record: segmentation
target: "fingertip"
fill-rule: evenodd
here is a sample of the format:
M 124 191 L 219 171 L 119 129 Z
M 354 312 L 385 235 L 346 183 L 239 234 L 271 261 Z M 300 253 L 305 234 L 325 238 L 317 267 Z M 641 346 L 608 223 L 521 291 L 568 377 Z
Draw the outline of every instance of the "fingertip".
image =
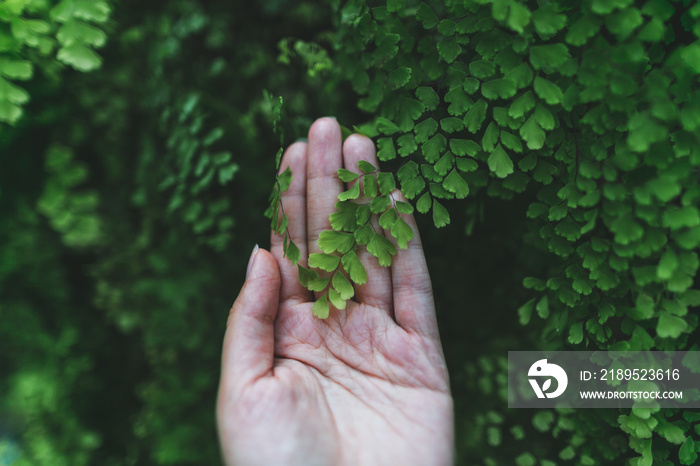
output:
M 332 139 L 341 137 L 341 132 L 340 127 L 336 119 L 331 117 L 323 117 L 314 121 L 309 130 L 308 139 L 310 143 L 321 139 Z
M 307 146 L 307 143 L 301 142 L 295 142 L 286 149 L 281 160 L 279 172 L 281 174 L 288 168 L 290 168 L 294 174 L 295 167 L 300 165 L 303 162 L 305 162 Z
M 260 248 L 255 252 L 255 256 L 253 257 L 248 277 L 246 280 L 246 285 L 250 282 L 263 282 L 257 286 L 262 284 L 271 288 L 279 288 L 280 278 L 279 268 L 276 260 L 272 254 L 268 251 Z
M 372 140 L 366 136 L 358 133 L 353 133 L 345 139 L 344 145 L 344 149 L 351 150 L 356 150 L 356 148 L 361 148 L 374 150 L 374 144 Z

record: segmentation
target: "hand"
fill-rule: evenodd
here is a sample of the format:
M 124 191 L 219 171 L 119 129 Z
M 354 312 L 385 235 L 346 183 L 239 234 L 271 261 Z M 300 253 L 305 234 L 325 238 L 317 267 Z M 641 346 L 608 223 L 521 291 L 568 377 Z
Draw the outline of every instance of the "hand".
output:
M 403 216 L 416 233 L 407 250 L 400 250 L 389 268 L 379 266 L 375 258 L 364 250 L 358 253 L 368 272 L 368 283 L 355 287 L 356 294 L 343 311 L 332 308 L 326 321 L 312 316 L 313 294 L 299 284 L 297 268 L 283 257 L 282 238 L 273 233 L 271 253 L 260 249 L 253 252 L 247 278 L 230 314 L 224 343 L 221 381 L 217 409 L 219 434 L 226 464 L 249 465 L 451 465 L 453 456 L 453 414 L 446 367 L 439 339 L 430 279 L 414 218 Z M 304 259 L 311 252 L 320 252 L 316 243 L 320 232 L 330 228 L 329 215 L 344 187 L 336 172 L 343 166 L 355 172 L 361 158 L 377 166 L 374 144 L 364 136 L 352 135 L 343 143 L 337 121 L 324 117 L 312 124 L 307 143 L 294 143 L 283 156 L 282 170 L 290 166 L 294 178 L 282 201 L 289 220 L 289 231 Z

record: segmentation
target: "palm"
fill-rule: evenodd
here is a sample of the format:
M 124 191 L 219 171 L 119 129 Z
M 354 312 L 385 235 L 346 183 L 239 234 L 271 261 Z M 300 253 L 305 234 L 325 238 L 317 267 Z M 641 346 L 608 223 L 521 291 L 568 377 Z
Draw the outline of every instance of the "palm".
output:
M 452 434 L 452 405 L 444 362 L 435 325 L 430 284 L 419 243 L 398 255 L 392 271 L 377 266 L 366 253 L 360 256 L 370 275 L 368 284 L 356 288 L 356 298 L 342 311 L 333 311 L 327 320 L 314 318 L 311 309 L 314 296 L 299 285 L 296 271 L 282 256 L 280 238 L 273 236 L 272 256 L 261 250 L 255 261 L 262 260 L 279 266 L 279 304 L 271 331 L 274 343 L 252 342 L 270 350 L 274 358 L 259 366 L 253 377 L 240 374 L 238 382 L 231 377 L 230 399 L 226 397 L 227 372 L 226 353 L 219 408 L 220 429 L 226 458 L 242 464 L 444 464 L 450 463 Z M 340 187 L 333 190 L 323 189 L 323 196 L 314 196 L 314 182 L 319 188 L 339 167 L 333 163 L 315 164 L 316 175 L 306 165 L 306 146 L 301 157 L 294 154 L 303 145 L 295 145 L 287 152 L 283 164 L 291 165 L 295 180 L 283 200 L 290 219 L 290 232 L 305 256 L 308 251 L 315 252 L 315 236 L 324 228 Z M 337 125 L 325 119 L 324 125 L 311 129 L 308 158 L 313 160 L 314 148 L 326 157 Z M 356 140 L 354 148 L 349 138 L 343 155 L 346 167 L 351 168 L 354 156 L 372 160 L 374 153 L 367 150 L 367 140 Z M 237 360 L 236 342 L 231 342 L 231 360 Z M 230 423 L 221 420 L 225 417 L 234 420 Z

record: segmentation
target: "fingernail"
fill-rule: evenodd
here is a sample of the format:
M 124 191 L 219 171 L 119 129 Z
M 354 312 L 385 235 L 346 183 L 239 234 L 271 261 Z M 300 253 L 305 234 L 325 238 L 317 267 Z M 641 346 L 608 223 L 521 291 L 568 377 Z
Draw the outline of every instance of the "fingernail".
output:
M 295 143 L 301 142 L 306 143 L 308 142 L 308 139 L 304 137 L 303 137 L 296 139 Z
M 256 244 L 253 249 L 247 266 L 246 275 L 246 279 L 247 279 L 253 267 L 255 260 L 256 255 L 260 247 Z

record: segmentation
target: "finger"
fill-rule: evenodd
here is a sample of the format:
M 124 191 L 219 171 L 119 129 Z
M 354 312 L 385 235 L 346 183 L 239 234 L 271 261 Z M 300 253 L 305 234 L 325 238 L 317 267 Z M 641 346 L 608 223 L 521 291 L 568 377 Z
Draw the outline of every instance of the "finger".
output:
M 335 209 L 338 194 L 342 192 L 344 187 L 336 172 L 342 167 L 341 136 L 340 128 L 336 120 L 331 118 L 320 118 L 314 122 L 309 131 L 308 140 L 307 177 L 307 245 L 310 253 L 320 252 L 317 242 L 320 233 L 331 228 L 329 216 Z
M 280 174 L 288 168 L 292 171 L 292 180 L 288 190 L 282 193 L 281 198 L 282 205 L 289 222 L 287 228 L 290 238 L 300 250 L 300 261 L 304 266 L 307 257 L 306 230 L 306 170 L 307 144 L 300 142 L 290 145 L 284 154 L 280 167 Z M 313 295 L 299 283 L 298 268 L 284 257 L 283 245 L 284 237 L 273 231 L 271 238 L 271 252 L 279 264 L 281 280 L 280 300 L 296 299 L 300 301 L 310 301 Z
M 252 262 L 248 276 L 244 285 L 230 312 L 223 346 L 221 388 L 222 393 L 238 393 L 242 387 L 269 373 L 272 367 L 274 351 L 274 323 L 277 313 L 279 302 L 280 274 L 276 260 L 272 254 L 262 249 L 253 252 Z
M 360 248 L 357 255 L 367 270 L 368 280 L 364 285 L 355 285 L 356 293 L 356 301 L 374 306 L 391 312 L 392 306 L 392 292 L 391 273 L 388 267 L 380 266 L 376 258 L 364 248 Z M 378 163 L 374 143 L 367 137 L 357 134 L 353 134 L 347 138 L 343 146 L 343 156 L 345 168 L 356 173 L 360 171 L 358 166 L 359 160 L 364 160 L 377 167 Z M 382 233 L 381 228 L 374 217 L 373 224 L 376 230 Z M 361 203 L 368 203 L 369 199 L 362 197 L 357 202 Z M 360 178 L 354 182 L 360 182 Z
M 391 272 L 393 287 L 394 314 L 396 322 L 402 327 L 437 341 L 439 337 L 431 282 L 417 226 L 413 215 L 407 214 L 399 214 L 414 231 L 415 237 L 408 242 L 407 249 L 399 249 L 396 240 L 387 231 L 387 237 L 396 245 L 398 253 L 392 261 Z M 396 201 L 406 201 L 401 192 L 396 190 L 392 195 Z

